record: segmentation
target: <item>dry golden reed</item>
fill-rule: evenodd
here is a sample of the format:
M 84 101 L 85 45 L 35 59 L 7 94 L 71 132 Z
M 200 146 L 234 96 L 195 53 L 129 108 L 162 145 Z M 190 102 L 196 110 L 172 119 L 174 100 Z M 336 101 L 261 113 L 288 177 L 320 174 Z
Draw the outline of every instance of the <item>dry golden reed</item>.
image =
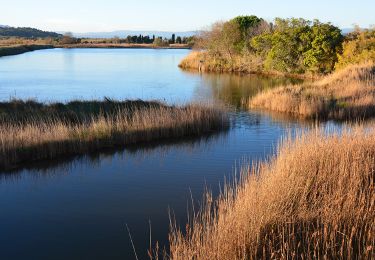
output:
M 317 130 L 301 133 L 293 139 L 288 138 L 281 143 L 275 155 L 267 161 L 254 166 L 244 165 L 241 171 L 242 177 L 239 182 L 227 186 L 217 200 L 213 200 L 210 194 L 205 197 L 203 209 L 194 215 L 186 226 L 186 230 L 182 231 L 172 222 L 170 237 L 170 248 L 167 259 L 187 259 L 317 259 L 375 259 L 375 194 L 374 189 L 375 161 L 375 132 L 373 128 L 356 127 L 339 133 Z
M 237 55 L 233 57 L 230 61 L 217 57 L 213 57 L 204 51 L 192 51 L 180 62 L 179 67 L 186 70 L 199 70 L 203 72 L 235 72 L 248 73 L 271 74 L 278 74 L 264 71 L 260 70 L 260 63 L 257 58 L 257 57 L 249 55 L 245 56 L 241 55 Z
M 0 169 L 8 169 L 16 167 L 21 163 L 44 159 L 53 159 L 65 155 L 82 153 L 102 148 L 168 138 L 173 138 L 203 134 L 228 127 L 228 118 L 224 109 L 211 105 L 168 106 L 158 103 L 152 102 L 139 105 L 137 100 L 132 103 L 120 103 L 112 105 L 97 104 L 93 102 L 86 102 L 84 106 L 80 102 L 74 102 L 67 105 L 55 104 L 50 106 L 39 104 L 32 104 L 31 109 L 28 103 L 11 104 L 8 110 L 13 112 L 8 114 L 4 108 L 6 116 L 2 117 L 0 112 Z M 100 106 L 107 107 L 111 112 L 100 111 L 94 112 L 89 110 Z M 78 111 L 67 110 L 66 107 L 74 107 Z M 88 111 L 83 111 L 83 106 Z M 105 103 L 114 103 L 110 101 Z
M 307 118 L 340 119 L 362 119 L 375 116 L 375 65 L 372 63 L 357 65 L 352 65 L 348 67 L 313 83 L 306 83 L 298 85 L 283 86 L 260 93 L 248 101 L 249 108 L 258 108 L 271 110 L 279 112 L 287 113 Z

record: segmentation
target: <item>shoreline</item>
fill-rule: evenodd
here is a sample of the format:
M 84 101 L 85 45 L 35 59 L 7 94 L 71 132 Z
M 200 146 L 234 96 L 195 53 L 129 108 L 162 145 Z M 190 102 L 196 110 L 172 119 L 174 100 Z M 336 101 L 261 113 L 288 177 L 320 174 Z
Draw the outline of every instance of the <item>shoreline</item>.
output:
M 112 49 L 163 49 L 190 49 L 192 48 L 187 45 L 173 45 L 162 47 L 156 47 L 151 44 L 69 44 L 65 45 L 56 45 L 53 47 L 58 48 L 68 48 L 66 49 L 75 48 L 102 48 L 107 49 L 105 48 Z
M 307 82 L 293 86 L 285 85 L 261 92 L 244 102 L 244 105 L 250 109 L 258 109 L 272 111 L 306 119 L 333 120 L 343 121 L 354 120 L 365 120 L 374 118 L 375 114 L 375 93 L 374 88 L 375 84 L 374 63 L 365 63 L 358 65 L 352 65 L 334 73 L 326 76 L 319 80 L 307 83 Z
M 38 50 L 49 49 L 51 49 L 56 48 L 52 45 L 40 45 L 35 44 L 31 45 L 24 45 L 4 46 L 0 46 L 0 57 L 10 56 L 17 55 L 21 54 Z
M 187 45 L 179 45 L 160 47 L 156 47 L 151 44 L 80 44 L 58 45 L 43 45 L 33 44 L 31 45 L 24 45 L 4 46 L 0 46 L 0 57 L 10 56 L 17 55 L 38 50 L 49 49 L 61 48 L 66 49 L 82 49 L 86 48 L 101 49 L 184 49 L 188 50 L 192 48 Z
M 236 66 L 235 64 L 228 66 L 213 62 L 207 58 L 204 52 L 198 51 L 192 51 L 182 60 L 178 66 L 182 69 L 187 71 L 191 71 L 207 73 L 209 72 L 220 73 L 237 73 L 245 75 L 254 75 L 275 76 L 292 78 L 301 79 L 311 80 L 315 80 L 322 79 L 323 75 L 306 74 L 288 73 L 275 71 L 271 71 L 256 69 L 252 69 L 248 66 Z

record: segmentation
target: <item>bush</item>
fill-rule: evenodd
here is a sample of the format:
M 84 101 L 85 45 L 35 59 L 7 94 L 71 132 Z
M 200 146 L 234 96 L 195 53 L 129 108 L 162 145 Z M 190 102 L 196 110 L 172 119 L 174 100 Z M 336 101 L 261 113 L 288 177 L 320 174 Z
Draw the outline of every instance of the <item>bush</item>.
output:
M 161 38 L 156 38 L 153 43 L 154 47 L 168 47 L 169 45 L 168 41 L 166 41 Z
M 343 68 L 351 64 L 357 64 L 369 61 L 375 61 L 375 28 L 370 30 L 363 30 L 357 29 L 355 32 L 348 35 L 343 45 L 343 50 L 342 54 L 338 58 L 338 63 L 336 64 L 336 68 L 339 69 Z

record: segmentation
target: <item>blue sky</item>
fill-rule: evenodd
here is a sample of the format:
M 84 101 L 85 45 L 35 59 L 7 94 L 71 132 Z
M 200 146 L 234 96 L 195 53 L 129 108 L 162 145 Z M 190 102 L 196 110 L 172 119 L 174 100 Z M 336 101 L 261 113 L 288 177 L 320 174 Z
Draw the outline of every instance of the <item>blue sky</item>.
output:
M 238 15 L 253 14 L 271 21 L 275 17 L 301 17 L 309 19 L 317 18 L 324 22 L 329 21 L 338 26 L 343 28 L 352 27 L 353 23 L 365 27 L 375 24 L 375 0 L 252 0 L 194 0 L 182 1 L 160 0 L 61 0 L 0 0 L 0 24 L 15 26 L 30 26 L 46 30 L 59 31 L 86 32 L 121 30 L 151 30 L 178 31 L 199 30 L 219 20 L 226 20 Z

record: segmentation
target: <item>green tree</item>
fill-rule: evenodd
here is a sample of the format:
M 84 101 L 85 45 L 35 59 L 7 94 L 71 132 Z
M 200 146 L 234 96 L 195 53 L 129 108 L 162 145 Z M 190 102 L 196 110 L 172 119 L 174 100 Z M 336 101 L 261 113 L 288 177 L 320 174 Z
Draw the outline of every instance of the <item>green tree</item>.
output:
M 162 37 L 159 37 L 155 39 L 153 43 L 154 47 L 167 47 L 169 45 L 167 40 L 163 40 Z
M 275 21 L 274 31 L 271 37 L 271 47 L 267 54 L 265 62 L 265 67 L 268 69 L 291 73 L 301 73 L 305 71 L 305 67 L 303 61 L 302 53 L 307 50 L 310 43 L 311 28 L 309 26 L 310 22 L 303 19 L 298 19 L 294 18 L 290 19 L 284 19 L 276 18 Z
M 240 29 L 242 33 L 247 33 L 249 29 L 254 27 L 258 25 L 258 24 L 263 20 L 254 15 L 250 15 L 252 16 L 238 16 L 230 20 L 238 24 Z
M 234 44 L 238 52 L 242 52 L 245 48 L 249 47 L 248 44 L 250 39 L 254 36 L 254 32 L 259 25 L 264 21 L 256 16 L 252 15 L 250 16 L 238 16 L 234 18 L 228 22 L 226 23 L 233 23 L 237 25 L 235 29 L 240 31 L 240 38 L 236 38 Z
M 263 34 L 256 36 L 251 40 L 250 45 L 254 50 L 256 54 L 260 56 L 264 62 L 264 67 L 269 70 L 273 70 L 291 73 L 303 73 L 308 71 L 316 73 L 327 73 L 333 70 L 334 66 L 337 61 L 337 54 L 341 52 L 342 40 L 340 29 L 328 23 L 322 23 L 316 20 L 312 22 L 299 18 L 286 19 L 276 18 L 274 27 Z
M 346 36 L 343 45 L 343 49 L 342 54 L 340 54 L 338 58 L 338 62 L 335 67 L 339 69 L 343 68 L 351 64 L 357 64 L 370 61 L 373 62 L 375 61 L 375 27 L 368 30 L 362 30 L 358 28 L 352 33 Z
M 321 73 L 328 73 L 332 71 L 338 59 L 338 54 L 342 52 L 342 47 L 343 37 L 339 28 L 332 25 L 328 23 L 322 23 L 315 19 L 312 29 L 312 33 L 311 37 L 312 39 L 310 49 L 303 53 L 304 63 L 309 71 Z
M 179 35 L 176 39 L 176 43 L 181 44 L 182 42 L 182 40 L 180 36 Z

